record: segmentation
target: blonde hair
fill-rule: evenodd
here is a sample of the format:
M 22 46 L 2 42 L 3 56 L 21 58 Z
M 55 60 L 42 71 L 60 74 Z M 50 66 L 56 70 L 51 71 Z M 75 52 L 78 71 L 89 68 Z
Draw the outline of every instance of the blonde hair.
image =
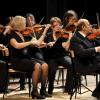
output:
M 16 16 L 12 19 L 11 24 L 11 26 L 13 30 L 18 30 L 19 31 L 25 29 L 26 25 L 26 19 L 22 16 Z
M 62 24 L 61 19 L 58 17 L 52 17 L 50 20 L 50 22 L 51 26 L 54 22 L 58 22 L 58 23 Z

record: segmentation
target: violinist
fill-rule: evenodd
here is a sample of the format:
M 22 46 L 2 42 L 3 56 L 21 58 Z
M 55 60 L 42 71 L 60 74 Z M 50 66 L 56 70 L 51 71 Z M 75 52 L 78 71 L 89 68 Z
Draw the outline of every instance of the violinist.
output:
M 72 86 L 70 85 L 72 85 L 71 82 L 71 75 L 72 77 L 71 72 L 72 74 L 71 70 L 72 72 L 71 67 L 72 67 L 71 58 L 69 56 L 68 50 L 67 52 L 64 46 L 63 48 L 63 42 L 64 44 L 67 40 L 68 42 L 68 37 L 67 39 L 62 36 L 62 35 L 59 38 L 59 35 L 57 31 L 62 29 L 62 23 L 60 18 L 58 17 L 52 17 L 50 20 L 51 27 L 51 31 L 47 33 L 47 36 L 46 36 L 44 41 L 47 43 L 48 43 L 48 45 L 45 51 L 44 56 L 45 54 L 45 59 L 49 66 L 48 82 L 49 82 L 48 88 L 48 92 L 49 94 L 53 94 L 54 84 L 55 76 L 58 66 L 63 66 L 67 68 L 68 70 L 67 74 L 66 81 L 68 88 L 68 93 L 71 93 L 71 91 L 70 91 Z M 63 33 L 59 33 L 61 34 L 62 34 Z
M 48 72 L 48 66 L 45 62 L 43 66 L 41 64 L 38 60 L 32 59 L 30 55 L 28 54 L 30 53 L 25 54 L 24 52 L 23 54 L 23 50 L 27 47 L 27 48 L 32 45 L 33 46 L 39 46 L 42 42 L 45 37 L 46 33 L 46 32 L 42 34 L 42 36 L 37 40 L 34 39 L 34 37 L 30 40 L 29 41 L 25 41 L 23 34 L 20 32 L 26 28 L 26 18 L 25 18 L 22 16 L 15 16 L 12 21 L 11 25 L 13 29 L 13 31 L 11 31 L 11 33 L 9 37 L 9 47 L 10 55 L 10 59 L 9 59 L 12 64 L 12 69 L 22 71 L 27 73 L 27 74 L 32 76 L 32 82 L 33 88 L 31 94 L 32 98 L 43 99 L 45 98 L 45 94 L 46 94 L 45 88 Z M 37 87 L 38 89 L 38 84 L 40 77 L 41 76 L 41 89 L 43 94 L 39 94 L 38 90 Z M 40 74 L 41 72 L 41 75 Z
M 7 67 L 6 60 L 5 56 L 9 56 L 9 52 L 7 47 L 2 44 L 0 44 L 0 93 L 5 93 L 7 89 L 8 76 L 7 72 L 8 73 L 7 69 L 8 71 Z
M 0 25 L 0 93 L 4 93 L 8 91 L 6 91 L 7 89 L 8 75 L 7 61 L 9 55 L 9 51 L 7 46 L 8 42 L 4 34 L 3 33 L 5 29 L 6 28 L 2 25 Z
M 77 26 L 78 30 L 71 39 L 70 44 L 70 49 L 74 51 L 75 57 L 75 71 L 86 75 L 87 74 L 96 73 L 100 73 L 100 47 L 100 42 L 98 42 L 99 44 L 93 43 L 87 38 L 87 35 L 91 32 L 92 28 L 90 22 L 86 19 L 80 19 L 78 22 Z M 93 92 L 92 96 L 97 97 L 95 98 L 100 98 L 100 81 L 98 85 L 96 88 Z
M 69 33 L 73 33 L 75 31 L 78 19 L 78 17 L 77 13 L 73 10 L 69 10 L 65 12 L 63 18 L 63 28 Z
M 41 31 L 44 33 L 41 33 L 39 32 L 42 30 L 37 31 L 36 31 L 36 28 L 35 26 L 36 24 L 35 18 L 34 15 L 33 15 L 29 13 L 26 15 L 26 23 L 27 27 L 33 27 L 35 28 L 31 28 L 34 30 L 31 32 L 31 36 L 30 34 L 25 37 L 26 41 L 29 40 L 33 39 L 32 38 L 33 36 L 35 40 L 38 40 L 42 35 L 43 34 L 44 34 L 45 31 L 45 34 L 48 30 L 50 26 L 51 25 L 47 25 L 43 31 Z M 31 46 L 28 48 L 28 52 L 34 60 L 38 61 L 41 65 L 42 70 L 45 70 L 46 66 L 46 64 L 44 60 L 43 54 L 41 49 L 41 45 L 38 47 Z M 41 87 L 40 94 L 46 97 L 51 97 L 51 95 L 49 95 L 46 91 L 46 87 L 42 88 L 44 87 Z M 48 74 L 48 70 L 45 74 L 44 79 Z M 41 27 L 37 27 L 37 30 L 39 29 L 38 28 L 43 28 Z M 43 40 L 42 43 L 40 44 L 43 44 Z

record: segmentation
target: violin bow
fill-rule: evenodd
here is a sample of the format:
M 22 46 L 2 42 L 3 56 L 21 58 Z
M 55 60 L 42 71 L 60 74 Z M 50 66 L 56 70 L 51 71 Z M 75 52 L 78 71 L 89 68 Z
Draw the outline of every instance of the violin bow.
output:
M 44 18 L 43 16 L 39 23 L 40 25 L 44 19 Z
M 100 26 L 100 22 L 99 17 L 99 13 L 96 13 L 97 21 L 98 29 Z
M 82 17 L 86 14 L 85 13 L 84 11 L 79 19 L 84 18 Z M 73 33 L 73 36 L 77 30 L 77 27 L 76 27 Z
M 40 25 L 41 23 L 44 19 L 44 18 L 43 16 L 39 23 Z M 36 35 L 33 31 L 33 34 L 37 41 Z
M 85 13 L 86 12 L 83 12 L 80 18 L 80 19 L 84 17 Z

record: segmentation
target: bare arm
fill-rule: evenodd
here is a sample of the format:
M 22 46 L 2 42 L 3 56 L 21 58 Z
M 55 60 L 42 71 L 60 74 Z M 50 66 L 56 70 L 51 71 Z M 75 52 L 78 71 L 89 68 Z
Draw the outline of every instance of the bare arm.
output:
M 17 42 L 17 40 L 13 38 L 10 40 L 10 43 L 13 47 L 17 49 L 21 49 L 26 47 L 32 44 L 32 45 L 36 45 L 38 43 L 35 41 L 23 42 L 21 43 Z
M 37 40 L 37 45 L 40 46 L 40 45 L 43 41 L 45 37 L 48 30 L 51 26 L 50 24 L 47 24 L 46 27 L 43 32 L 41 37 Z
M 62 43 L 63 49 L 64 47 L 67 51 L 69 48 L 70 44 L 70 40 L 72 37 L 72 33 L 69 34 L 69 39 L 65 42 Z

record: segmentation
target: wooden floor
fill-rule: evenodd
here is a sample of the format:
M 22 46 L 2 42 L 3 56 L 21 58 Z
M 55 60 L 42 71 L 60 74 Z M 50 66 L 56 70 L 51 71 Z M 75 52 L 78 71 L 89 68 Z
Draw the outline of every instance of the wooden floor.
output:
M 20 91 L 19 90 L 19 89 L 15 91 L 8 93 L 6 97 L 5 95 L 5 100 L 32 100 L 31 96 L 29 99 L 27 84 L 26 86 L 26 90 Z M 63 89 L 61 88 L 54 88 L 54 92 L 52 97 L 51 98 L 47 98 L 44 100 L 70 100 L 70 96 L 66 93 L 63 93 Z M 91 96 L 92 92 L 86 92 L 86 93 L 79 95 L 81 94 L 77 94 L 77 98 L 75 99 L 75 96 L 73 96 L 72 100 L 93 100 L 97 100 L 97 99 Z M 95 76 L 89 76 L 87 77 L 88 87 L 92 90 L 94 90 L 95 86 Z M 17 84 L 11 84 L 13 85 L 9 86 L 9 88 L 13 88 L 13 89 L 17 86 L 19 85 Z M 63 83 L 59 82 L 58 86 L 56 81 L 55 80 L 55 87 L 57 87 L 62 86 L 60 85 Z M 2 98 L 3 94 L 0 94 L 0 100 L 2 100 Z M 82 87 L 82 92 L 86 90 L 86 89 Z M 84 79 L 83 81 L 82 81 L 84 85 L 85 83 Z

